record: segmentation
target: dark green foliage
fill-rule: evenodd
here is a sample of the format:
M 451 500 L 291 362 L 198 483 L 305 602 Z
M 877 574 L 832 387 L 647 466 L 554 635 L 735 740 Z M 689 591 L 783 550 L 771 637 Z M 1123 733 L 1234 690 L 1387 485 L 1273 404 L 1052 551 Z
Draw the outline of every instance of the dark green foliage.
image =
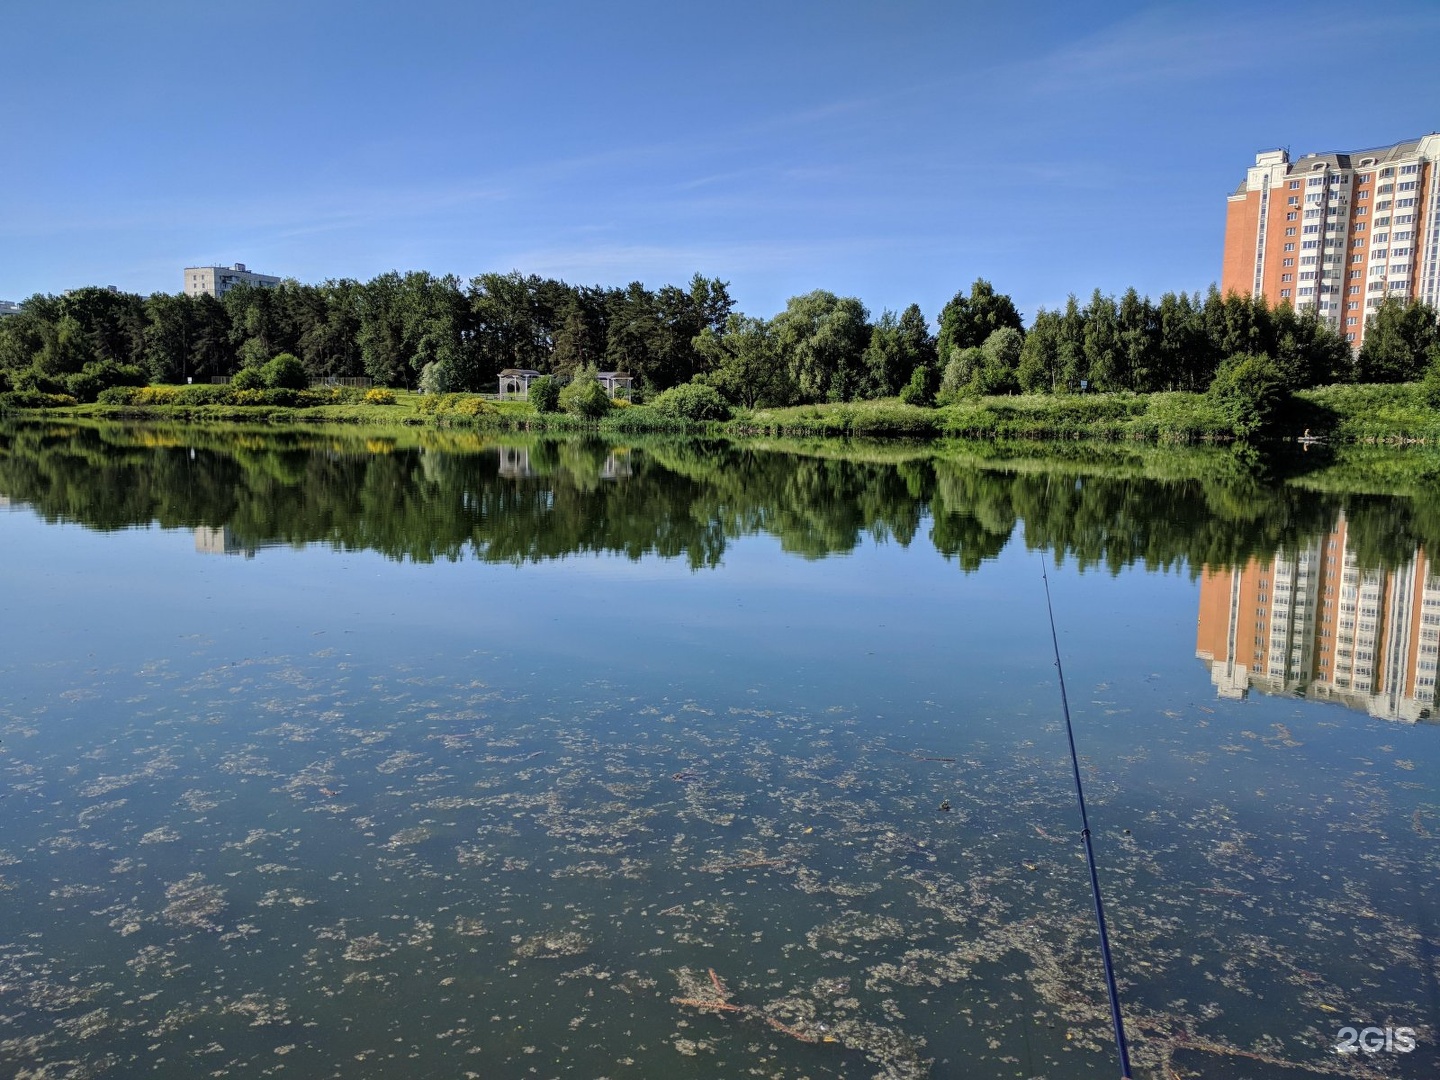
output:
M 1243 353 L 1230 356 L 1221 365 L 1208 391 L 1207 395 L 1219 410 L 1236 438 L 1248 440 L 1265 435 L 1275 420 L 1288 395 L 1281 371 L 1268 356 Z
M 953 353 L 968 348 L 981 346 L 992 333 L 1001 328 L 1023 329 L 1022 319 L 1009 296 L 996 293 L 992 285 L 984 279 L 977 279 L 972 285 L 969 295 L 958 293 L 942 308 L 937 348 L 941 364 L 948 363 Z
M 109 359 L 87 362 L 81 372 L 65 377 L 67 392 L 82 402 L 94 401 L 101 392 L 113 387 L 133 387 L 144 386 L 148 381 L 147 373 L 136 365 L 124 364 Z
M 12 409 L 38 409 L 67 407 L 77 404 L 76 399 L 67 394 L 25 389 L 17 389 L 0 394 L 0 413 Z
M 953 354 L 945 369 L 939 394 L 943 400 L 950 401 L 964 395 L 988 395 L 1011 394 L 1019 391 L 1018 373 L 1023 347 L 1023 338 L 1019 331 L 1007 326 L 993 332 L 980 347 L 967 348 Z
M 605 415 L 612 406 L 606 391 L 599 383 L 593 369 L 580 369 L 572 381 L 559 392 L 559 406 L 565 413 L 587 419 L 597 419 Z
M 936 355 L 935 344 L 919 306 L 911 304 L 898 319 L 893 312 L 885 311 L 872 329 L 869 343 L 863 357 L 868 379 L 867 396 L 884 397 L 894 395 L 909 383 L 913 372 L 921 365 L 934 365 Z
M 297 356 L 289 353 L 280 353 L 263 365 L 261 371 L 266 387 L 299 390 L 308 388 L 310 380 L 304 366 Z
M 528 400 L 532 407 L 539 413 L 553 413 L 558 411 L 559 405 L 560 387 L 553 377 L 546 375 L 532 380 L 529 385 Z
M 863 357 L 871 336 L 867 310 L 858 299 L 837 296 L 822 289 L 789 299 L 785 311 L 774 317 L 773 327 L 780 360 L 786 367 L 801 399 L 805 401 L 849 401 L 861 395 L 867 379 Z
M 1440 341 L 1430 346 L 1427 355 L 1427 366 L 1421 382 L 1420 393 L 1422 401 L 1431 408 L 1440 410 Z
M 730 402 L 749 408 L 786 406 L 797 400 L 798 391 L 785 364 L 781 362 L 779 345 L 772 327 L 766 320 L 731 314 L 720 329 L 707 328 L 695 338 L 693 343 L 702 362 L 702 380 L 716 387 Z
M 1440 338 L 1436 310 L 1425 304 L 1386 297 L 1368 319 L 1365 338 L 1356 361 L 1356 382 L 1402 382 L 1417 379 L 1423 374 L 1428 351 Z
M 920 364 L 913 371 L 909 380 L 901 390 L 899 396 L 902 403 L 914 406 L 930 407 L 934 405 L 936 400 L 937 379 L 933 368 L 928 364 Z
M 264 388 L 266 384 L 265 373 L 260 365 L 250 365 L 240 369 L 231 379 L 229 386 L 236 390 L 256 390 Z
M 873 327 L 860 300 L 818 291 L 790 299 L 784 312 L 769 320 L 736 314 L 725 282 L 696 275 L 687 286 L 581 287 L 537 276 L 487 274 L 470 281 L 417 272 L 383 274 L 368 282 L 283 283 L 275 289 L 237 287 L 220 300 L 161 294 L 145 297 L 94 289 L 27 299 L 18 314 L 0 319 L 0 387 L 90 397 L 115 384 L 105 372 L 136 367 L 161 384 L 200 383 L 291 354 L 309 379 L 368 374 L 382 385 L 461 393 L 493 390 L 499 370 L 513 366 L 566 375 L 584 368 L 607 367 L 631 371 L 642 398 L 697 379 L 716 388 L 730 403 L 754 409 L 898 394 L 922 364 L 945 378 L 940 392 L 951 397 L 992 392 L 1205 391 L 1224 357 L 1244 353 L 1269 355 L 1291 390 L 1350 380 L 1405 381 L 1419 379 L 1437 332 L 1433 310 L 1391 300 L 1377 308 L 1357 362 L 1341 334 L 1314 315 L 1236 295 L 1168 293 L 1155 302 L 1128 289 L 1118 301 L 1096 289 L 1084 306 L 1072 296 L 1059 311 L 1038 310 L 1017 356 L 984 351 L 996 330 L 1021 330 L 1014 304 L 982 279 L 945 306 L 935 341 L 918 306 L 882 314 Z M 284 383 L 296 390 L 304 385 L 291 364 Z
M 655 397 L 649 407 L 663 416 L 692 421 L 721 421 L 729 419 L 731 412 L 730 405 L 715 387 L 698 383 L 687 383 L 667 389 Z

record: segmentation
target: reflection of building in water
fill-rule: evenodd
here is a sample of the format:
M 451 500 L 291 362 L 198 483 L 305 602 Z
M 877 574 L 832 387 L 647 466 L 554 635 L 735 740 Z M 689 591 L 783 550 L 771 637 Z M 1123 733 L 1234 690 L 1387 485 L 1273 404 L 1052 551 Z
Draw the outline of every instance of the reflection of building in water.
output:
M 523 478 L 537 475 L 531 467 L 528 447 L 500 446 L 498 450 L 499 459 L 498 476 L 508 478 Z
M 215 527 L 199 526 L 194 531 L 196 553 L 228 555 L 242 554 L 247 558 L 252 558 L 260 548 L 279 546 L 279 542 L 246 543 L 237 539 L 229 526 Z
M 498 451 L 498 476 L 506 478 L 528 478 L 542 475 L 531 464 L 529 447 L 499 446 Z M 601 479 L 616 479 L 633 475 L 633 463 L 628 451 L 615 449 L 610 451 L 595 475 Z
M 1206 661 L 1221 697 L 1242 698 L 1251 687 L 1266 693 L 1290 693 L 1339 702 L 1380 718 L 1413 721 L 1430 718 L 1434 702 L 1438 645 L 1440 641 L 1440 579 L 1428 555 L 1419 549 L 1408 563 L 1393 570 L 1362 569 L 1347 542 L 1347 523 L 1342 515 L 1333 530 L 1296 551 L 1280 551 L 1267 563 L 1253 559 L 1240 569 L 1206 569 L 1202 575 L 1196 656 Z

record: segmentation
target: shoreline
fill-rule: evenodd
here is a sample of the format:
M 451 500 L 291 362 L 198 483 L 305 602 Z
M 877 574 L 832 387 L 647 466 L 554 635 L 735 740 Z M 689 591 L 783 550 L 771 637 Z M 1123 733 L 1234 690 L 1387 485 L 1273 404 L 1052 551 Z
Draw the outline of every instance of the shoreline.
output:
M 887 399 L 738 411 L 729 421 L 692 421 L 662 415 L 649 406 L 616 406 L 599 419 L 536 411 L 524 402 L 495 403 L 477 395 L 446 395 L 436 398 L 401 392 L 395 404 L 332 404 L 309 406 L 190 404 L 136 405 L 85 404 L 9 410 L 5 415 L 36 419 L 80 419 L 207 424 L 419 426 L 541 433 L 669 434 L 744 439 L 781 437 L 936 441 L 945 439 L 1202 445 L 1241 442 L 1226 414 L 1205 394 L 1176 392 L 1075 395 L 1022 395 L 970 398 L 940 407 L 913 406 Z M 1424 405 L 1416 384 L 1343 384 L 1298 392 L 1285 402 L 1254 444 L 1301 441 L 1402 447 L 1440 445 L 1440 411 Z

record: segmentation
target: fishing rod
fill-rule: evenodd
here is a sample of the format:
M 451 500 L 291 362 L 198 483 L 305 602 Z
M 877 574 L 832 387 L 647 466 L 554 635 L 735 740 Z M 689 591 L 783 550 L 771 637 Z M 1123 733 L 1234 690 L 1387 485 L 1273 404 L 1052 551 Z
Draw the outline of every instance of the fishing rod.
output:
M 1122 1080 L 1130 1080 L 1131 1072 L 1128 1051 L 1109 942 L 1091 835 L 1085 803 L 1059 648 L 1047 571 L 1042 551 L 1041 558 L 1043 579 L 1059 686 L 1082 829 L 1082 835 L 1088 867 L 1115 1040 L 1120 1062 Z

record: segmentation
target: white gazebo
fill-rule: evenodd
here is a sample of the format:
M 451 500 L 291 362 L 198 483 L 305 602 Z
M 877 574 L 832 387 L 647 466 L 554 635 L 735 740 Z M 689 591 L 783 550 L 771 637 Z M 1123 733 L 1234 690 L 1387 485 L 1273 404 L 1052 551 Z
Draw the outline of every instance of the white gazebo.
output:
M 528 393 L 531 382 L 540 377 L 541 372 L 531 369 L 518 369 L 511 368 L 502 370 L 499 374 L 499 400 L 505 400 L 511 397 L 528 398 Z
M 614 371 L 601 371 L 596 374 L 597 379 L 612 400 L 620 396 L 630 400 L 633 383 L 633 378 L 629 373 Z

